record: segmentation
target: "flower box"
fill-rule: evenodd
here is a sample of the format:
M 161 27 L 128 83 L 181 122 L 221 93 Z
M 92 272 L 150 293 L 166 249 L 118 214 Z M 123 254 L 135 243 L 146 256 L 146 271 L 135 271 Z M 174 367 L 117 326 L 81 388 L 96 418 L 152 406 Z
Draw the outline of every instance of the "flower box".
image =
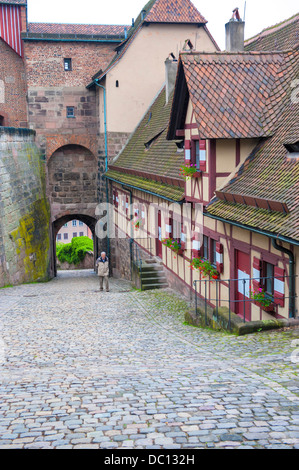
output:
M 168 248 L 169 248 L 175 253 L 178 255 L 182 255 L 184 251 L 185 250 L 181 247 L 181 243 L 177 241 L 170 238 L 166 239 L 164 239 L 162 240 L 162 244 Z
M 195 269 L 202 273 L 203 277 L 209 276 L 211 278 L 215 280 L 218 280 L 220 276 L 219 272 L 216 269 L 208 260 L 201 258 L 193 258 L 190 265 L 191 269 Z

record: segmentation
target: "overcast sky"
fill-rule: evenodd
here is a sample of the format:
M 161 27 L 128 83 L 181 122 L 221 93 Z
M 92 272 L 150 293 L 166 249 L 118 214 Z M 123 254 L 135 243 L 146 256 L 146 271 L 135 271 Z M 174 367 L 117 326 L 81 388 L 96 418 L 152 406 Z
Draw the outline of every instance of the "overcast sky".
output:
M 147 2 L 146 0 L 52 0 L 49 2 L 42 0 L 28 0 L 28 14 L 30 22 L 74 23 L 89 24 L 131 24 L 132 18 L 136 18 L 143 7 Z M 245 39 L 249 38 L 260 32 L 263 29 L 290 17 L 299 11 L 297 0 L 246 0 L 245 35 Z M 245 0 L 193 0 L 193 3 L 208 22 L 208 28 L 219 45 L 222 50 L 225 46 L 225 34 L 224 25 L 232 17 L 232 11 L 235 7 L 239 7 L 242 19 L 244 15 L 244 10 Z

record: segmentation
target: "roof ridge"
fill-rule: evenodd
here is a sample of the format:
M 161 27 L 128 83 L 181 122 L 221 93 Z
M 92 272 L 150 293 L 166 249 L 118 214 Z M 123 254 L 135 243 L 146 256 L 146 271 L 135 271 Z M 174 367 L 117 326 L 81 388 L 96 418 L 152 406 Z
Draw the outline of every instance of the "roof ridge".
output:
M 259 38 L 261 38 L 269 35 L 285 27 L 290 24 L 294 23 L 295 21 L 299 20 L 299 13 L 296 13 L 296 14 L 289 18 L 279 23 L 277 23 L 266 28 L 265 28 L 254 36 L 245 40 L 245 44 L 246 46 L 250 44 Z
M 131 25 L 113 24 L 109 24 L 89 23 L 79 23 L 51 22 L 29 22 L 28 25 L 54 25 L 73 26 L 117 26 L 121 27 L 123 26 L 127 26 L 131 27 Z M 0 4 L 1 2 L 1 0 L 0 0 Z

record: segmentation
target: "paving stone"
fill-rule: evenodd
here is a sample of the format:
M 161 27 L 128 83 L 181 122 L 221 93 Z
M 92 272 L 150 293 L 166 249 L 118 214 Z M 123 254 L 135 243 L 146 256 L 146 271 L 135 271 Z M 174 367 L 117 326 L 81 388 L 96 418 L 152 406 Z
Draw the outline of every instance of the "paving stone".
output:
M 58 278 L 48 283 L 21 286 L 0 290 L 0 303 L 7 306 L 0 314 L 0 325 L 3 336 L 10 339 L 10 348 L 6 353 L 6 362 L 0 365 L 0 448 L 37 449 L 108 449 L 127 448 L 131 449 L 264 448 L 298 449 L 299 419 L 296 384 L 297 365 L 284 360 L 290 356 L 290 331 L 266 332 L 245 337 L 229 336 L 225 333 L 187 327 L 184 323 L 184 312 L 188 303 L 180 296 L 169 289 L 139 292 L 131 290 L 130 282 L 112 279 L 110 296 L 99 296 L 97 278 L 91 271 L 60 272 Z

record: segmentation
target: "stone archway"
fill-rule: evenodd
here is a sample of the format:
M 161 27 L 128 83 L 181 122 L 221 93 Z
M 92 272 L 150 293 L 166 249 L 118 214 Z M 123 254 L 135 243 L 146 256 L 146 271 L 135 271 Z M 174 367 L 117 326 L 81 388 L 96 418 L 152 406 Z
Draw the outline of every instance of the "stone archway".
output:
M 98 199 L 98 163 L 95 157 L 88 148 L 78 145 L 65 145 L 54 152 L 48 162 L 47 167 L 47 192 L 51 207 L 52 221 L 57 219 L 58 215 L 63 213 L 72 214 L 80 213 L 94 217 Z
M 96 236 L 95 230 L 96 230 L 97 219 L 88 215 L 80 214 L 64 214 L 52 222 L 52 250 L 53 270 L 53 274 L 55 278 L 57 275 L 56 250 L 56 241 L 57 235 L 60 229 L 67 223 L 73 220 L 77 220 L 81 221 L 87 225 L 90 229 L 92 233 L 93 237 L 94 245 L 94 261 L 97 259 L 99 251 L 98 240 Z
M 95 241 L 96 209 L 98 202 L 98 163 L 93 153 L 87 148 L 83 146 L 74 144 L 68 144 L 57 149 L 51 156 L 47 163 L 47 193 L 51 209 L 52 254 L 52 273 L 55 277 L 57 273 L 56 258 L 56 236 L 60 228 L 67 222 L 74 219 L 84 222 L 91 230 L 94 235 Z M 98 253 L 97 243 L 95 242 L 95 249 L 94 254 Z

